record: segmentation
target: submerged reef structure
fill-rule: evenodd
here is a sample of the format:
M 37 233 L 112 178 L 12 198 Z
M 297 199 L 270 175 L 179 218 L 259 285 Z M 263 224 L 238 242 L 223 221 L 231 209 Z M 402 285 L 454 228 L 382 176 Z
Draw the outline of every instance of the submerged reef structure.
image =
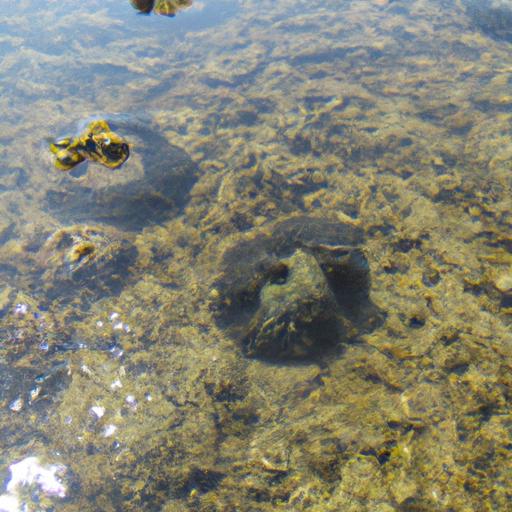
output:
M 349 340 L 376 321 L 378 316 L 368 297 L 369 283 L 369 265 L 360 244 L 363 240 L 363 231 L 351 225 L 307 216 L 298 216 L 282 220 L 256 233 L 251 233 L 234 245 L 226 250 L 222 257 L 221 276 L 215 284 L 213 295 L 216 299 L 216 314 L 219 324 L 241 343 L 247 355 L 269 358 L 302 358 L 316 353 L 342 340 Z

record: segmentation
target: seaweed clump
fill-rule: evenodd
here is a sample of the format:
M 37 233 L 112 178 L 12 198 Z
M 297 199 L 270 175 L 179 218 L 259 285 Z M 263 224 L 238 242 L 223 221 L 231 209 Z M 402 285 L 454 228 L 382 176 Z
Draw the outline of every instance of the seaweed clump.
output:
M 177 12 L 192 5 L 192 0 L 130 0 L 131 5 L 142 14 L 150 14 L 152 11 L 156 14 L 170 17 L 174 17 Z
M 55 156 L 55 165 L 57 169 L 67 171 L 86 160 L 97 162 L 110 169 L 117 169 L 129 158 L 129 145 L 124 139 L 112 131 L 108 123 L 103 120 L 96 120 L 89 123 L 85 132 L 76 137 L 65 137 L 55 141 L 50 144 L 50 150 Z
M 60 183 L 58 188 L 50 188 L 46 194 L 45 203 L 49 212 L 64 223 L 98 222 L 113 225 L 126 230 L 137 230 L 153 222 L 160 222 L 170 215 L 178 213 L 187 203 L 190 190 L 198 178 L 198 169 L 188 154 L 182 149 L 169 143 L 165 137 L 146 120 L 140 120 L 126 115 L 108 116 L 108 128 L 130 141 L 135 147 L 134 153 L 141 159 L 142 173 L 138 173 L 135 164 L 131 167 L 129 161 L 125 168 L 123 183 L 109 182 L 107 177 L 96 182 L 90 181 L 86 184 L 81 180 L 68 179 Z

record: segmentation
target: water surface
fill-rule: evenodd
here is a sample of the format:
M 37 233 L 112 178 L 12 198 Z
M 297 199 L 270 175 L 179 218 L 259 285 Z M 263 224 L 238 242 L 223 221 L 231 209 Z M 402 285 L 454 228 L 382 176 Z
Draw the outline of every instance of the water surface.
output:
M 512 229 L 512 54 L 506 21 L 512 10 L 508 0 L 415 0 L 305 1 L 197 0 L 171 17 L 138 14 L 128 1 L 0 1 L 0 405 L 0 510 L 118 511 L 459 511 L 508 510 L 511 501 Z M 371 268 L 371 299 L 383 314 L 382 325 L 311 360 L 287 363 L 249 359 L 212 318 L 213 287 L 223 251 L 277 220 L 300 214 L 354 224 L 365 232 L 364 250 Z M 47 139 L 69 134 L 91 115 L 123 120 L 133 149 L 129 162 L 115 173 L 92 163 L 74 176 L 54 169 Z M 96 259 L 79 267 L 70 258 L 70 246 L 94 242 Z M 158 194 L 173 195 L 168 175 L 179 176 L 172 204 L 156 203 Z M 117 208 L 128 205 L 138 222 L 121 221 Z

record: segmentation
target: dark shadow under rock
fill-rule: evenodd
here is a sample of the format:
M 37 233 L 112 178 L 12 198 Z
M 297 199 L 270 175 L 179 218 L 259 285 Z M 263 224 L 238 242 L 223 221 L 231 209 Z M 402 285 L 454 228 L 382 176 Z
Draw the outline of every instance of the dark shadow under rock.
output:
M 351 339 L 375 326 L 381 316 L 369 298 L 370 279 L 368 262 L 360 246 L 363 241 L 363 231 L 351 225 L 302 216 L 289 218 L 249 234 L 226 250 L 221 259 L 221 275 L 215 284 L 216 296 L 215 313 L 218 324 L 241 343 L 247 355 L 275 359 L 302 358 L 317 354 L 328 347 Z
M 87 186 L 68 176 L 61 180 L 59 188 L 48 190 L 45 201 L 47 209 L 61 221 L 68 224 L 89 221 L 111 224 L 124 229 L 140 229 L 149 224 L 159 222 L 183 209 L 188 200 L 190 190 L 198 178 L 198 168 L 184 150 L 169 143 L 167 139 L 147 122 L 132 119 L 128 117 L 114 116 L 106 118 L 112 130 L 126 138 L 134 152 L 140 155 L 144 171 L 142 176 L 119 184 Z M 106 173 L 111 172 L 124 173 L 129 162 L 117 171 L 101 170 Z

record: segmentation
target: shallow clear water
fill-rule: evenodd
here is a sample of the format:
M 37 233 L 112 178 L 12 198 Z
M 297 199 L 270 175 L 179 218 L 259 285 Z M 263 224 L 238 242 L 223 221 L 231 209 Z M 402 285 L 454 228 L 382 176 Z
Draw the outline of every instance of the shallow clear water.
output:
M 172 17 L 138 14 L 128 1 L 0 1 L 0 482 L 0 510 L 295 511 L 463 511 L 506 510 L 511 500 L 512 292 L 512 110 L 511 3 L 507 0 L 369 0 L 305 1 L 195 0 Z M 248 358 L 247 342 L 219 321 L 233 288 L 247 293 L 238 314 L 245 337 L 260 329 L 254 309 L 290 278 L 279 270 L 295 264 L 337 268 L 329 255 L 351 244 L 334 236 L 336 223 L 365 234 L 361 248 L 370 268 L 368 308 L 346 316 L 347 328 L 319 352 L 298 360 Z M 48 141 L 81 134 L 91 119 L 105 119 L 130 145 L 130 159 L 116 171 L 87 161 L 66 173 L 55 168 Z M 289 287 L 294 299 L 258 311 L 291 314 L 308 284 Z M 281 257 L 280 265 L 257 275 L 253 261 L 268 262 Z M 286 326 L 288 344 L 301 335 L 302 323 Z M 306 226 L 297 232 L 284 229 L 282 221 Z M 261 276 L 272 281 L 259 290 Z

